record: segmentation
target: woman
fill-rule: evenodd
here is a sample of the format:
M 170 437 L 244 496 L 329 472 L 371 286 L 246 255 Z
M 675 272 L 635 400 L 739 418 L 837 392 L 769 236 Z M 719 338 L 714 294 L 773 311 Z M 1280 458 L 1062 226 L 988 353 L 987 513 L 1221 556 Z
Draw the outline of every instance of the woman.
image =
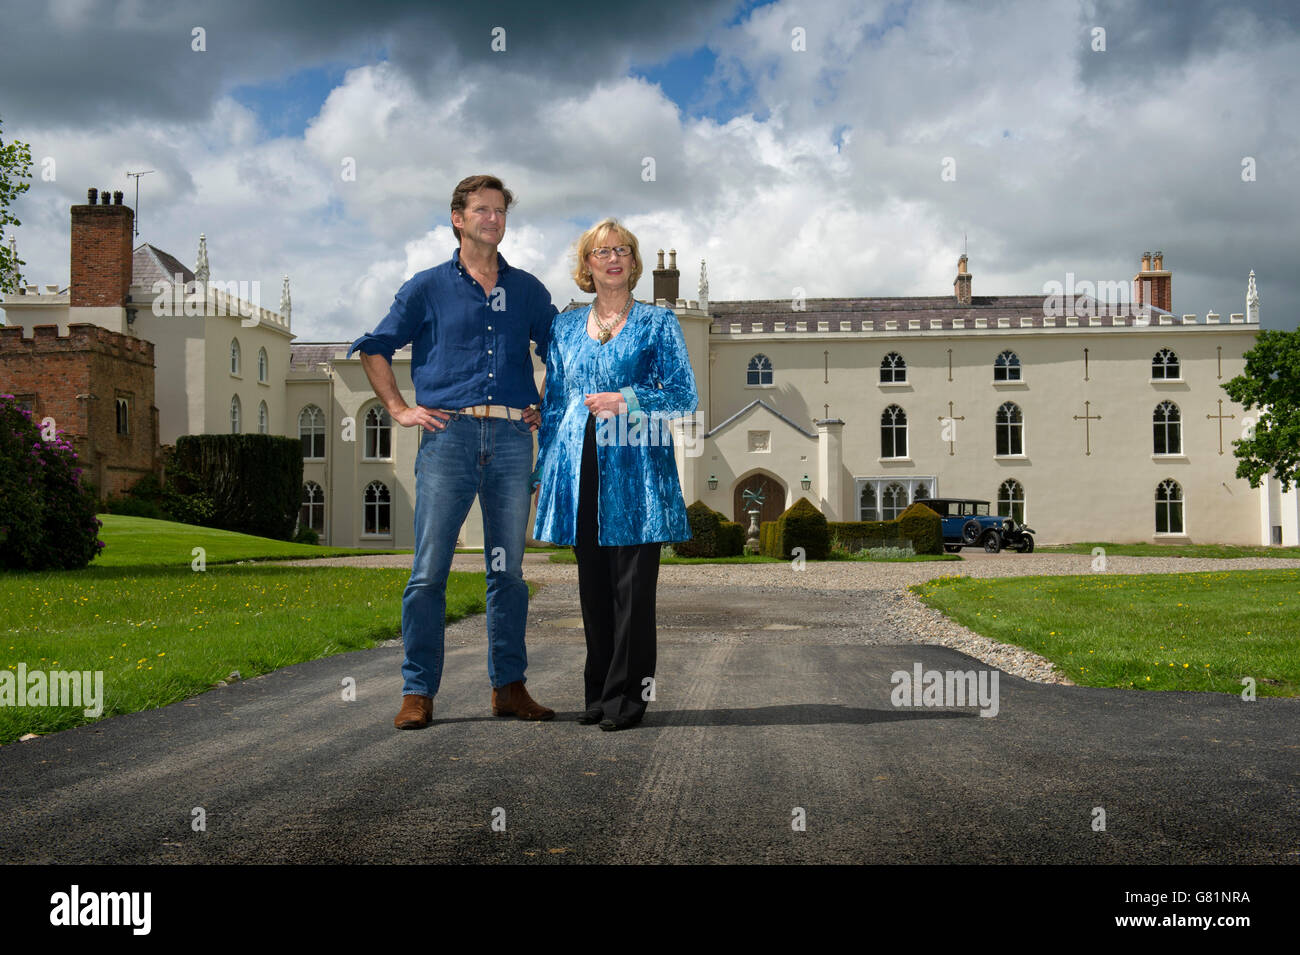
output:
M 671 310 L 635 302 L 631 293 L 643 269 L 636 238 L 613 219 L 605 219 L 579 237 L 574 278 L 580 289 L 597 295 L 592 305 L 560 314 L 554 321 L 548 353 L 537 471 L 540 489 L 534 535 L 539 540 L 575 545 L 587 651 L 584 673 L 586 711 L 578 722 L 617 731 L 639 724 L 652 693 L 656 658 L 655 599 L 661 543 L 691 538 L 667 420 L 693 412 L 698 401 L 695 380 L 679 322 Z

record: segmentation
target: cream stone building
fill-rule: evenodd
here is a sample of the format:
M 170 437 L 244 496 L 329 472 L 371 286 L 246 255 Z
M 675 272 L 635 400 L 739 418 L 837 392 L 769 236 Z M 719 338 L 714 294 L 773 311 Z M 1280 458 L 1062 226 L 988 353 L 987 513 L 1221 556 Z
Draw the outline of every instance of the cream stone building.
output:
M 659 253 L 652 296 L 678 314 L 697 378 L 699 409 L 673 426 L 684 499 L 699 500 L 747 525 L 745 490 L 764 494 L 763 521 L 806 495 L 831 520 L 888 519 L 924 497 L 978 498 L 1029 522 L 1041 542 L 1130 541 L 1297 545 L 1300 541 L 1300 504 L 1295 490 L 1282 494 L 1273 480 L 1254 490 L 1236 476 L 1231 444 L 1253 422 L 1220 386 L 1241 371 L 1259 328 L 1259 303 L 1252 271 L 1243 314 L 1173 314 L 1171 276 L 1160 253 L 1144 255 L 1131 301 L 1062 287 L 1058 295 L 974 296 L 966 255 L 959 259 L 952 294 L 932 297 L 710 301 L 702 262 L 698 300 L 680 299 L 675 253 Z M 94 231 L 122 227 L 102 214 L 74 216 L 71 289 L 30 286 L 4 302 L 7 324 L 26 327 L 90 322 L 154 342 L 160 442 L 170 444 L 185 433 L 258 432 L 299 437 L 304 451 L 303 520 L 334 546 L 412 547 L 416 432 L 393 425 L 345 342 L 294 343 L 287 277 L 276 312 L 260 306 L 260 290 L 213 282 L 202 235 L 194 270 L 158 249 Z M 414 402 L 409 347 L 394 355 L 394 374 L 407 401 Z M 482 546 L 481 518 L 474 507 L 461 533 L 464 546 Z M 372 328 L 381 316 L 357 316 L 357 334 Z

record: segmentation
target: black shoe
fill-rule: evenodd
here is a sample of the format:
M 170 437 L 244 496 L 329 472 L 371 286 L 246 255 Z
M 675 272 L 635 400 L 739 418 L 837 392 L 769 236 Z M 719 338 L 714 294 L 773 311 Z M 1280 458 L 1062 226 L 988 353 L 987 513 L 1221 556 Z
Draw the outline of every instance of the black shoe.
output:
M 606 718 L 600 721 L 599 726 L 602 731 L 616 731 L 628 729 L 639 725 L 641 721 L 640 717 L 622 720 L 615 720 L 611 718 Z
M 587 709 L 582 715 L 578 717 L 577 722 L 582 725 L 590 725 L 595 724 L 601 721 L 603 717 L 603 712 L 599 707 Z

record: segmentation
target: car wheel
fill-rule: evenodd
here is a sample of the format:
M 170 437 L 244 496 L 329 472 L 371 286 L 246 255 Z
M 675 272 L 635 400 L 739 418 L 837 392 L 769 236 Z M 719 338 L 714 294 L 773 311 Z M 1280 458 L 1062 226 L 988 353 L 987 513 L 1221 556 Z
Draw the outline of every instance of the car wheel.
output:
M 989 553 L 997 554 L 1001 549 L 1001 536 L 995 532 L 991 532 L 986 535 L 983 541 L 984 550 Z
M 981 531 L 980 523 L 974 519 L 969 519 L 963 526 L 961 532 L 961 538 L 964 544 L 969 545 L 973 545 L 978 541 Z
M 1032 553 L 1034 549 L 1034 539 L 1026 534 L 1023 543 L 1019 549 L 1020 553 Z

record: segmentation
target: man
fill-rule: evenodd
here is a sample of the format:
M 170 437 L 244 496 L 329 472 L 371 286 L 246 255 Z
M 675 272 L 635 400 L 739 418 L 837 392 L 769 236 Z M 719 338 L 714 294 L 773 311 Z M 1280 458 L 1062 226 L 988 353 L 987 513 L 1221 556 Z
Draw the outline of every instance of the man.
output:
M 525 689 L 526 652 L 524 635 L 529 593 L 521 571 L 531 493 L 532 454 L 538 397 L 528 350 L 530 338 L 544 360 L 555 309 L 544 286 L 532 274 L 510 267 L 497 251 L 513 196 L 496 177 L 481 175 L 462 179 L 451 196 L 451 222 L 460 246 L 449 261 L 415 275 L 399 289 L 389 313 L 372 333 L 357 339 L 348 353 L 359 350 L 368 379 L 393 420 L 404 426 L 423 428 L 416 464 L 415 547 L 412 573 L 402 600 L 402 630 L 405 644 L 403 703 L 394 723 L 401 730 L 428 726 L 443 667 L 446 585 L 458 534 L 477 494 L 482 512 L 487 588 L 488 667 L 493 715 L 533 720 L 551 720 L 555 712 L 536 703 Z M 412 342 L 411 370 L 417 405 L 408 407 L 398 390 L 391 366 L 393 352 Z

